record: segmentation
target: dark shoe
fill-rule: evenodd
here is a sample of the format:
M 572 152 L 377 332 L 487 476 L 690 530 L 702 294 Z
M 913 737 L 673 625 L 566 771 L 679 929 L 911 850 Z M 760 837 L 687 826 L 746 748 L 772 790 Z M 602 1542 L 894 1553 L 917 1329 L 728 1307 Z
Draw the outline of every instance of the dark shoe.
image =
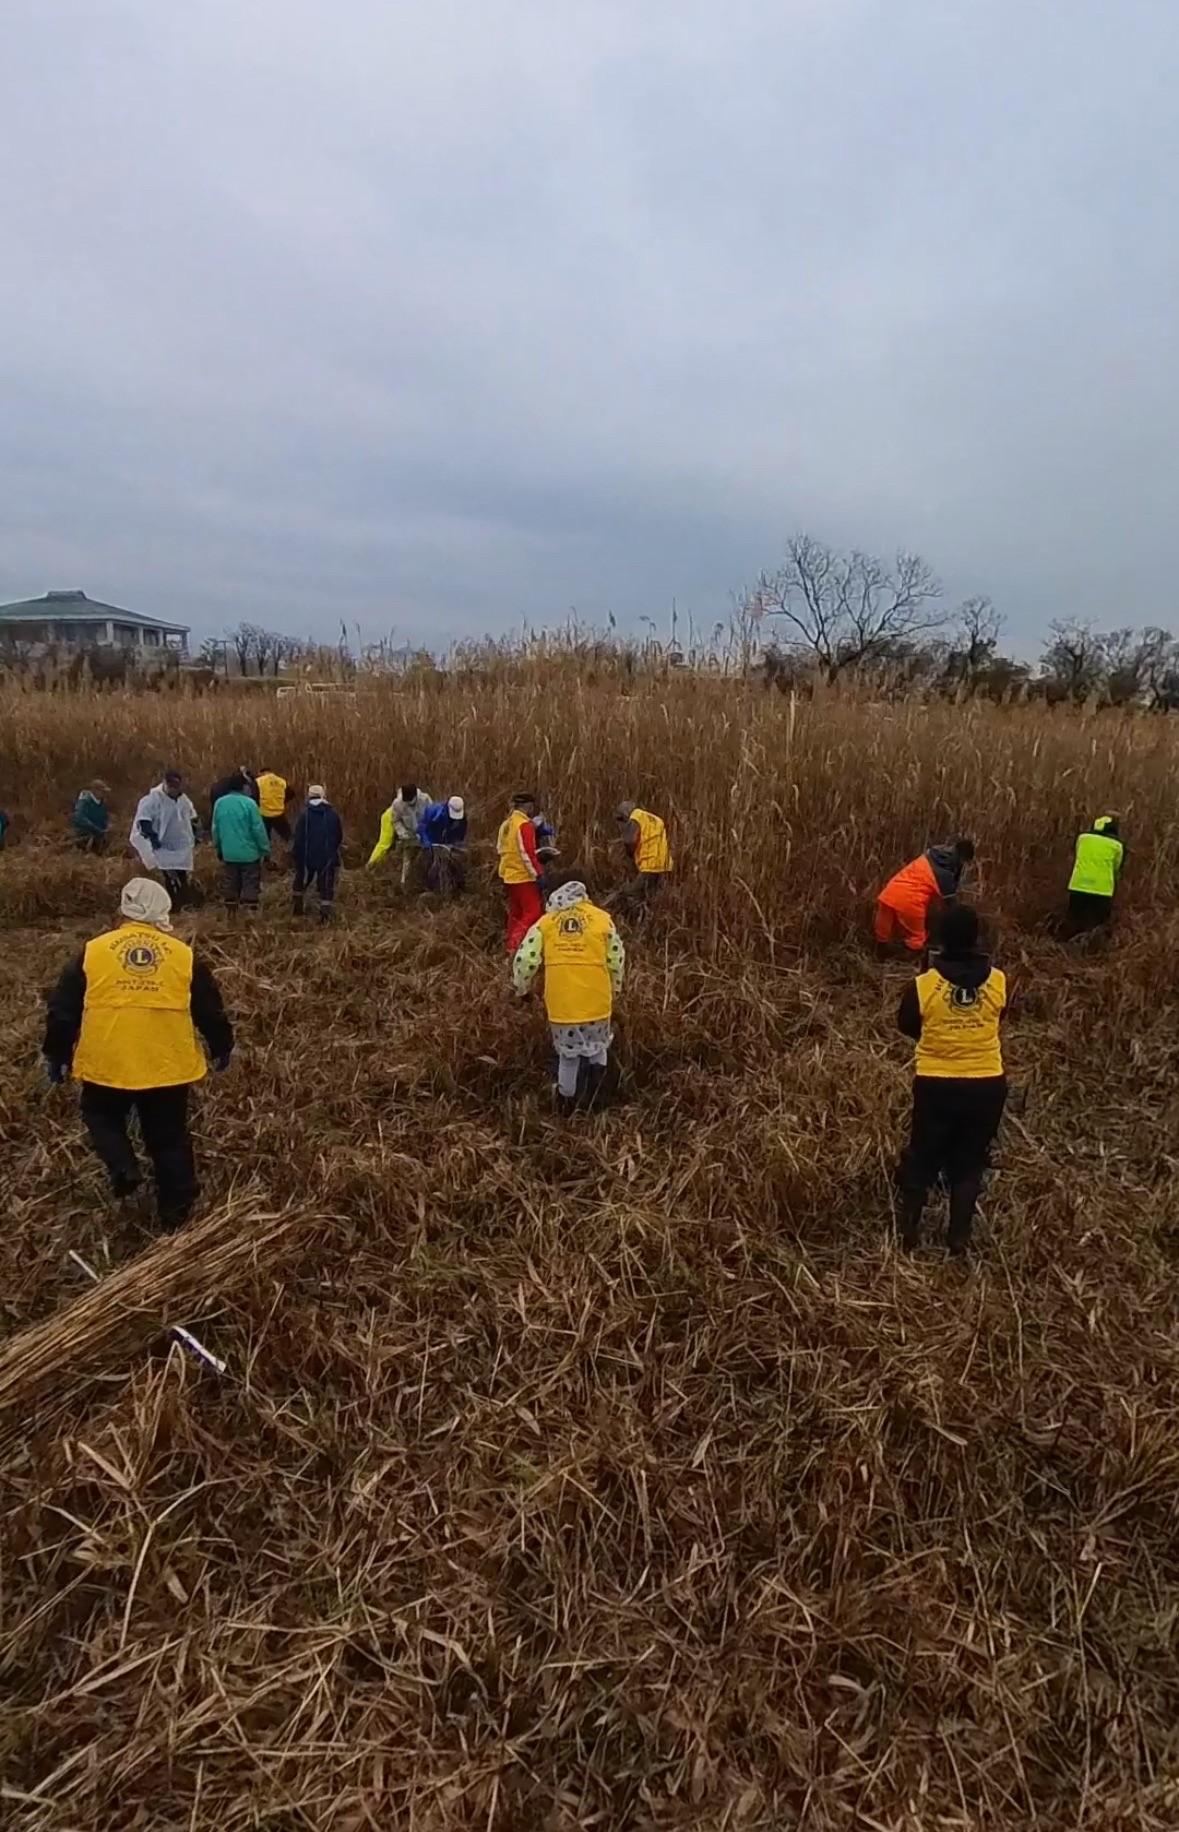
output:
M 947 1245 L 952 1256 L 959 1257 L 965 1254 L 970 1247 L 974 1216 L 978 1199 L 981 1192 L 982 1176 L 979 1174 L 962 1179 L 951 1186 L 950 1191 Z
M 584 1110 L 592 1110 L 601 1104 L 601 1098 L 607 1070 L 605 1065 L 599 1065 L 584 1061 L 579 1076 L 577 1102 Z
M 112 1177 L 111 1184 L 112 1192 L 116 1200 L 121 1201 L 129 1200 L 137 1194 L 141 1186 L 141 1180 L 138 1176 L 130 1175 L 117 1175 Z
M 301 918 L 306 914 L 304 899 L 300 896 L 295 896 L 292 905 L 292 915 L 296 918 Z

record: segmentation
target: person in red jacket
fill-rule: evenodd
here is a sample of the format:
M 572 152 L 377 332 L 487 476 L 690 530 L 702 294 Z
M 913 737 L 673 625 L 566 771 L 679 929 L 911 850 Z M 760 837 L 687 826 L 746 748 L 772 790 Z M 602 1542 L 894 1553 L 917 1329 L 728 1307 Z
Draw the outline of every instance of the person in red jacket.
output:
M 975 848 L 970 838 L 959 838 L 950 846 L 932 846 L 896 873 L 884 886 L 877 899 L 874 928 L 875 939 L 880 949 L 900 940 L 911 953 L 921 953 L 928 947 L 931 917 L 957 896 L 966 866 L 974 858 Z

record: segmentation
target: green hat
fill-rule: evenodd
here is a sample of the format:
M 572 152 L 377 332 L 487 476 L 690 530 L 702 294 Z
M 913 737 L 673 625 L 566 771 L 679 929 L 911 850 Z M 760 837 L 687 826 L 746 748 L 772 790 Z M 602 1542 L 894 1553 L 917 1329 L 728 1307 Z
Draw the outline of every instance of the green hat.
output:
M 1116 817 L 1108 814 L 1097 817 L 1093 824 L 1093 831 L 1097 833 L 1104 833 L 1112 826 L 1116 825 Z

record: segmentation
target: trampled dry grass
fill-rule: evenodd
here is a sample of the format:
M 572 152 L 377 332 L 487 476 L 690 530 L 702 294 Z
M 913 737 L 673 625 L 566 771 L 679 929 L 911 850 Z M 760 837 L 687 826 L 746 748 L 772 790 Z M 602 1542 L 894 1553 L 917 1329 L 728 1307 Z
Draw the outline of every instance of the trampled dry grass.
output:
M 950 709 L 807 707 L 692 682 L 569 683 L 554 675 L 361 698 L 346 722 L 319 706 L 16 699 L 0 729 L 0 798 L 15 803 L 17 843 L 0 861 L 4 1229 L 0 1237 L 0 1461 L 3 1472 L 0 1769 L 9 1824 L 28 1828 L 487 1828 L 497 1832 L 583 1827 L 1172 1828 L 1179 1822 L 1179 1462 L 1175 1289 L 1179 1220 L 1175 738 L 1168 726 Z M 465 906 L 402 908 L 388 883 L 345 874 L 337 929 L 294 928 L 276 881 L 259 931 L 230 936 L 213 910 L 195 921 L 240 1026 L 240 1061 L 203 1094 L 197 1126 L 207 1194 L 197 1222 L 91 1292 L 64 1256 L 128 1258 L 136 1243 L 109 1211 L 67 1095 L 41 1091 L 35 1064 L 40 990 L 79 939 L 101 926 L 126 867 L 63 856 L 45 837 L 78 778 L 101 766 L 128 804 L 144 758 L 181 757 L 202 784 L 225 763 L 266 750 L 293 775 L 324 774 L 359 843 L 400 773 L 467 793 L 489 835 L 506 787 L 538 778 L 574 854 L 606 881 L 610 807 L 629 790 L 674 811 L 683 871 L 650 933 L 631 937 L 632 972 L 621 1015 L 622 1098 L 603 1115 L 561 1126 L 547 1110 L 544 1024 L 507 1000 L 494 891 L 480 880 Z M 1027 1105 L 1007 1123 L 974 1271 L 889 1244 L 887 1176 L 906 1107 L 908 1051 L 891 1026 L 900 973 L 882 973 L 861 943 L 865 896 L 893 859 L 959 825 L 978 832 L 983 897 L 1021 997 L 1007 1052 Z M 1116 803 L 1133 849 L 1123 921 L 1109 951 L 1066 951 L 1047 933 L 1077 823 Z M 222 1380 L 167 1342 L 162 1321 L 187 1321 L 230 1365 Z

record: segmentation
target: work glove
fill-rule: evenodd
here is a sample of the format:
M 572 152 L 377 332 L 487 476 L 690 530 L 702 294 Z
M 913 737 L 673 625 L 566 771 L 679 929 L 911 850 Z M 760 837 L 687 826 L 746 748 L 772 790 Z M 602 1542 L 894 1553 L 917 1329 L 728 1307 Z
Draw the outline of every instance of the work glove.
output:
M 63 1084 L 66 1079 L 68 1068 L 67 1064 L 46 1059 L 45 1064 L 45 1069 L 47 1080 L 50 1086 L 57 1086 Z
M 231 1052 L 226 1052 L 214 1057 L 212 1065 L 216 1073 L 225 1073 L 231 1067 Z

